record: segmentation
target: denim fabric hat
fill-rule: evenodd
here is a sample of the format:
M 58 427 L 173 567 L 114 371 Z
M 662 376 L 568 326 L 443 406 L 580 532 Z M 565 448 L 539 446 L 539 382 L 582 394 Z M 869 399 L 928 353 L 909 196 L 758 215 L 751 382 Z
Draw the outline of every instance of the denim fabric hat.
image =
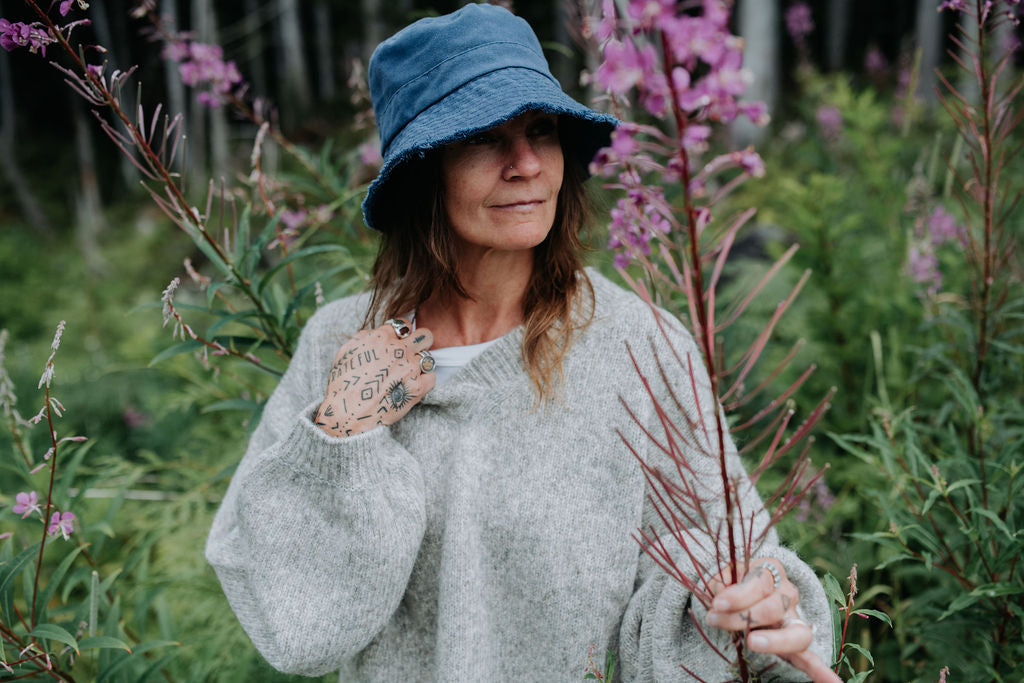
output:
M 565 94 L 549 69 L 538 40 L 528 23 L 500 7 L 484 4 L 468 4 L 452 14 L 419 20 L 378 45 L 369 63 L 369 87 L 380 135 L 383 165 L 362 203 L 364 220 L 372 229 L 383 229 L 374 219 L 393 171 L 412 157 L 423 157 L 425 152 L 495 127 L 528 110 L 541 110 L 575 119 L 579 129 L 576 157 L 585 169 L 599 148 L 607 145 L 617 119 L 584 106 Z

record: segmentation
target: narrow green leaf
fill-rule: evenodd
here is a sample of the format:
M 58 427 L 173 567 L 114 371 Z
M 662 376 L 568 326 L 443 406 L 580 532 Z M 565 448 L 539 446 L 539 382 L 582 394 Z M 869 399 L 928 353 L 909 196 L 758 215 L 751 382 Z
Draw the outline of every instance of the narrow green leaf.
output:
M 845 606 L 846 602 L 846 596 L 837 580 L 830 574 L 826 572 L 823 583 L 826 593 L 831 600 L 839 605 Z
M 218 291 L 225 286 L 231 286 L 231 283 L 224 281 L 214 281 L 207 288 L 207 303 L 209 308 L 212 308 L 214 299 Z
M 886 623 L 892 628 L 893 625 L 891 619 L 888 614 L 877 610 L 867 609 L 855 609 L 852 614 L 859 615 L 863 615 L 876 618 Z
M 167 640 L 153 640 L 140 643 L 134 648 L 133 653 L 137 656 L 154 649 L 171 646 L 180 647 L 181 643 L 177 641 Z
M 874 671 L 871 668 L 870 670 L 859 672 L 854 675 L 848 679 L 847 683 L 861 683 Z
M 1006 535 L 1009 540 L 1014 540 L 1014 535 L 999 516 L 992 511 L 984 508 L 975 507 L 970 509 L 970 513 L 982 515 L 991 521 L 1002 533 Z
M 153 674 L 157 672 L 167 663 L 176 657 L 180 650 L 175 650 L 155 661 L 136 679 L 136 683 L 143 683 L 149 679 Z
M 21 552 L 11 561 L 0 566 L 0 595 L 9 588 L 15 578 L 39 552 L 39 542 L 28 547 Z
M 78 649 L 82 650 L 91 649 L 121 649 L 131 653 L 131 648 L 124 642 L 116 638 L 108 636 L 93 636 L 84 638 L 78 642 Z
M 266 272 L 259 282 L 256 293 L 261 294 L 272 278 L 279 272 L 293 262 L 306 257 L 322 253 L 342 251 L 348 253 L 348 249 L 339 244 L 325 244 L 305 248 L 291 254 Z
M 854 650 L 858 652 L 864 656 L 873 667 L 874 664 L 874 660 L 870 652 L 866 649 L 860 645 L 855 643 L 847 642 L 846 647 Z
M 201 236 L 196 236 L 194 239 L 197 246 L 224 275 L 231 276 L 231 268 L 221 257 L 216 250 L 206 239 Z
M 221 411 L 230 411 L 234 410 L 243 411 L 251 411 L 260 405 L 261 402 L 248 399 L 228 399 L 213 403 L 203 408 L 200 412 L 207 413 Z
M 39 624 L 31 631 L 26 635 L 51 640 L 55 640 L 70 646 L 77 651 L 78 647 L 77 641 L 68 631 L 61 627 L 54 624 Z
M 179 354 L 191 352 L 197 350 L 202 347 L 202 343 L 196 340 L 191 339 L 179 343 L 165 349 L 161 352 L 148 363 L 147 367 L 151 367 L 162 361 Z
M 207 328 L 206 337 L 214 337 L 222 327 L 233 322 L 238 322 L 256 330 L 260 330 L 258 317 L 260 313 L 254 308 L 252 308 L 230 314 L 225 314 L 219 315 L 217 320 Z
M 79 546 L 74 548 L 66 555 L 58 566 L 51 574 L 46 586 L 38 595 L 36 605 L 38 621 L 46 619 L 46 612 L 50 601 L 57 588 L 75 559 L 84 548 Z

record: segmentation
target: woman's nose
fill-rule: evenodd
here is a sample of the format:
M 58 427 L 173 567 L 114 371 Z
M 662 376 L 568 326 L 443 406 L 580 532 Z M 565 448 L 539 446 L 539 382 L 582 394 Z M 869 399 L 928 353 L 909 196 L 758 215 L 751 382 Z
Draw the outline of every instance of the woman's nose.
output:
M 539 173 L 542 163 L 540 158 L 533 146 L 531 139 L 526 134 L 517 135 L 510 139 L 506 165 L 503 174 L 506 179 L 517 177 L 531 177 Z

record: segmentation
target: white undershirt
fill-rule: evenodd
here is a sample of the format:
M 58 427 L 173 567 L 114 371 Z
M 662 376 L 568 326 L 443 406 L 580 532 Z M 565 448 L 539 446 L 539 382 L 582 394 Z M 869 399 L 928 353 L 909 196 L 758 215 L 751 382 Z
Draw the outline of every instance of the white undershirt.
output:
M 430 353 L 435 361 L 434 371 L 436 378 L 435 387 L 445 383 L 463 367 L 491 346 L 497 339 L 476 344 L 461 346 L 454 346 L 443 348 L 431 348 Z M 411 320 L 412 328 L 416 330 L 416 316 L 414 312 L 406 317 Z
M 435 367 L 433 371 L 436 377 L 436 386 L 441 385 L 455 375 L 457 371 L 476 357 L 497 341 L 497 339 L 471 345 L 455 346 L 429 350 L 435 361 Z

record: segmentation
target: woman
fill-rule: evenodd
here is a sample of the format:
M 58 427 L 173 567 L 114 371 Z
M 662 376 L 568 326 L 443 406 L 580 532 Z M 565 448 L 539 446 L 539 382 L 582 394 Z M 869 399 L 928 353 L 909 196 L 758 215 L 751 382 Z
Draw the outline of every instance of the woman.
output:
M 586 162 L 608 139 L 615 120 L 568 98 L 551 76 L 536 38 L 526 22 L 495 6 L 469 5 L 450 15 L 418 21 L 379 46 L 370 64 L 370 84 L 386 162 L 363 203 L 366 222 L 383 233 L 371 294 L 327 304 L 308 322 L 289 370 L 270 399 L 214 523 L 206 552 L 237 615 L 260 652 L 278 669 L 310 675 L 342 669 L 342 681 L 580 680 L 590 645 L 616 650 L 622 680 L 687 680 L 687 670 L 709 681 L 731 675 L 700 632 L 726 647 L 731 632 L 748 630 L 752 664 L 788 680 L 837 680 L 820 660 L 831 652 L 831 618 L 814 574 L 769 533 L 744 582 L 727 588 L 714 581 L 715 602 L 710 612 L 660 569 L 631 538 L 636 529 L 656 523 L 642 472 L 617 435 L 639 445 L 650 443 L 620 403 L 620 397 L 652 429 L 657 420 L 624 343 L 671 354 L 650 307 L 581 265 L 578 235 L 586 209 L 582 187 Z M 711 491 L 719 480 L 715 462 L 694 452 L 692 467 L 699 486 Z M 676 351 L 698 353 L 680 323 L 665 317 Z M 706 396 L 689 397 L 678 425 L 713 401 Z M 642 373 L 658 376 L 653 354 L 637 354 Z M 720 495 L 709 495 L 705 514 L 721 515 Z M 713 553 L 693 560 L 715 567 Z

